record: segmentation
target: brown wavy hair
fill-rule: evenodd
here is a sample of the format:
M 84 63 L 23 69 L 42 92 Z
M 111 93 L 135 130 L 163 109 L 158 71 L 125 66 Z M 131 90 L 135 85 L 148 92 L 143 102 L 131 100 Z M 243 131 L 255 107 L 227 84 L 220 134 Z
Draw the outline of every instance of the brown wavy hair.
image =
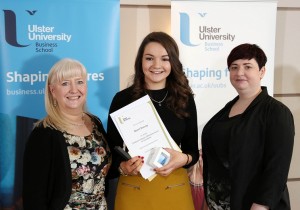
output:
M 166 99 L 166 103 L 169 109 L 170 109 L 180 118 L 184 118 L 189 116 L 189 113 L 186 111 L 187 109 L 189 98 L 193 93 L 191 88 L 190 88 L 188 80 L 183 70 L 182 62 L 179 59 L 179 49 L 177 44 L 173 38 L 169 35 L 163 32 L 152 32 L 145 37 L 142 42 L 138 50 L 137 55 L 135 61 L 135 73 L 133 77 L 133 82 L 132 86 L 133 90 L 133 101 L 143 96 L 145 93 L 146 86 L 145 81 L 145 76 L 143 72 L 142 65 L 142 61 L 145 48 L 149 43 L 154 42 L 161 44 L 165 48 L 167 52 L 169 57 L 169 61 L 171 65 L 171 70 L 170 74 L 167 78 L 166 84 L 166 88 L 168 91 L 168 98 Z

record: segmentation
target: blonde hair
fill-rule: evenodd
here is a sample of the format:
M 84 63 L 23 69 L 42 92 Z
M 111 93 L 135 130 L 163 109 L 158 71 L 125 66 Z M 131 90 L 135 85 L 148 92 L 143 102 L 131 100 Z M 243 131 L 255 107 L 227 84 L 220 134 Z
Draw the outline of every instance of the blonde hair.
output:
M 36 124 L 42 123 L 44 127 L 52 127 L 61 130 L 65 130 L 68 126 L 69 123 L 63 118 L 60 110 L 58 105 L 55 105 L 56 102 L 52 95 L 50 89 L 50 85 L 56 84 L 58 82 L 75 77 L 81 77 L 86 80 L 87 78 L 87 72 L 85 67 L 78 61 L 70 58 L 62 59 L 53 65 L 49 72 L 45 87 L 45 107 L 47 115 L 44 119 Z M 82 112 L 86 112 L 86 104 L 85 102 Z

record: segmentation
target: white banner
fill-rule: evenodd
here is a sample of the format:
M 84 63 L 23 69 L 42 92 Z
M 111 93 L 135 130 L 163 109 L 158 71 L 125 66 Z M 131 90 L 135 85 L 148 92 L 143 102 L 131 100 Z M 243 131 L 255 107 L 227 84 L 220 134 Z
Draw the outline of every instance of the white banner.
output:
M 231 50 L 236 46 L 243 43 L 249 43 L 256 44 L 262 48 L 266 54 L 268 59 L 266 66 L 266 74 L 261 84 L 267 86 L 269 94 L 273 96 L 274 61 L 275 43 L 276 21 L 277 1 L 205 1 L 171 1 L 171 22 L 172 34 L 179 46 L 181 58 L 186 75 L 195 94 L 198 115 L 199 137 L 199 146 L 202 130 L 207 121 L 230 100 L 238 94 L 231 85 L 229 79 L 229 73 L 227 67 L 227 57 Z

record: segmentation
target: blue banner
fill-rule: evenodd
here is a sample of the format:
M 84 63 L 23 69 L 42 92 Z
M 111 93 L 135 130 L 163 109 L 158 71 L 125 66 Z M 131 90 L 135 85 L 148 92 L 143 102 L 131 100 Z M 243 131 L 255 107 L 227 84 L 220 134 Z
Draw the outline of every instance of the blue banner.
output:
M 24 1 L 18 0 L 10 1 L 0 0 L 0 37 L 1 41 L 0 50 L 0 208 L 20 209 L 21 204 L 22 172 L 22 158 L 25 143 L 35 120 L 45 117 L 44 98 L 44 90 L 48 72 L 53 64 L 62 58 L 68 57 L 78 60 L 86 66 L 88 73 L 88 111 L 100 117 L 106 128 L 107 115 L 112 96 L 119 90 L 119 29 L 120 5 L 119 0 L 64 0 L 40 1 L 30 0 Z

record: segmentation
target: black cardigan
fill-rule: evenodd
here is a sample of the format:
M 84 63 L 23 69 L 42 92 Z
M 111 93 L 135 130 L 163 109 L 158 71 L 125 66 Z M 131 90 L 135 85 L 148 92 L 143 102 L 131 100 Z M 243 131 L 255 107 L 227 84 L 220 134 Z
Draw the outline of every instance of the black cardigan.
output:
M 24 152 L 23 169 L 23 204 L 24 210 L 63 210 L 70 198 L 72 186 L 71 184 L 72 180 L 69 155 L 68 156 L 67 146 L 62 132 L 58 130 L 49 127 L 45 128 L 41 125 L 35 127 L 30 135 Z M 102 132 L 105 137 L 106 135 L 102 124 L 98 117 L 90 115 L 93 121 L 97 126 L 100 132 Z
M 266 87 L 262 87 L 263 91 L 256 97 L 246 110 L 242 113 L 240 123 L 234 125 L 231 131 L 229 146 L 229 157 L 231 188 L 230 196 L 231 210 L 245 210 L 250 209 L 252 203 L 257 203 L 262 205 L 269 206 L 271 210 L 283 210 L 290 209 L 287 186 L 286 184 L 292 155 L 295 131 L 293 117 L 291 112 L 285 105 L 268 95 Z M 210 165 L 207 161 L 206 156 L 212 154 L 209 147 L 210 136 L 209 135 L 210 130 L 214 124 L 224 112 L 228 112 L 239 97 L 237 97 L 231 101 L 212 118 L 205 126 L 202 133 L 202 141 L 204 168 L 204 182 L 205 192 L 207 192 L 206 187 L 207 176 Z
M 187 110 L 190 114 L 190 118 L 180 119 L 170 110 L 163 104 L 162 106 L 158 106 L 157 103 L 153 103 L 157 111 L 171 136 L 177 144 L 181 146 L 182 153 L 189 153 L 192 157 L 192 162 L 188 165 L 184 167 L 186 168 L 195 164 L 199 158 L 198 141 L 197 115 L 195 102 L 192 94 L 189 99 L 189 104 Z M 132 102 L 132 86 L 117 93 L 114 97 L 110 107 L 109 114 L 127 105 Z M 114 148 L 116 146 L 123 146 L 123 141 L 121 137 L 110 116 L 108 118 L 108 123 L 107 132 L 109 140 L 108 145 L 109 143 L 110 148 Z M 115 178 L 119 176 L 118 168 L 120 164 L 120 162 L 124 160 L 114 151 L 112 151 L 112 157 L 113 161 L 110 169 L 108 177 L 111 178 Z M 156 90 L 152 91 L 147 91 L 157 95 L 164 94 L 166 92 L 163 90 Z M 163 96 L 157 98 L 162 98 Z

